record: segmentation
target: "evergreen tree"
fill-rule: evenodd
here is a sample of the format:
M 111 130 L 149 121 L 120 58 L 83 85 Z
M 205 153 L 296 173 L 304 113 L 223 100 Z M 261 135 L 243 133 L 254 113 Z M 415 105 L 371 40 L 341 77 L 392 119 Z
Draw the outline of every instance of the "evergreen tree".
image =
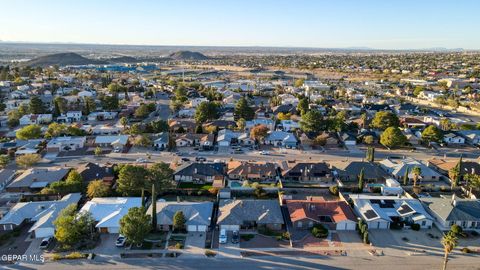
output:
M 151 200 L 152 206 L 152 230 L 155 231 L 157 227 L 157 218 L 156 201 L 156 193 L 155 184 L 152 184 L 152 190 L 151 188 L 152 196 L 152 202 Z
M 364 185 L 364 168 L 362 168 L 358 177 L 358 187 L 360 192 L 362 192 Z
M 408 185 L 409 181 L 409 175 L 408 177 L 409 173 L 409 169 L 408 166 L 403 177 L 403 184 L 404 186 Z

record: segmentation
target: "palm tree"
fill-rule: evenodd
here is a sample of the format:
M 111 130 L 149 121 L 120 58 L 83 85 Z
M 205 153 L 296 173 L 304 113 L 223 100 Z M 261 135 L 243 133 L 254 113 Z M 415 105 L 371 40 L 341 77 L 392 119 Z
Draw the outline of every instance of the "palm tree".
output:
M 458 239 L 456 235 L 451 231 L 449 231 L 449 232 L 443 235 L 441 242 L 444 248 L 444 255 L 443 270 L 446 270 L 448 260 L 448 256 L 458 244 Z
M 413 182 L 414 180 L 413 186 L 416 187 L 417 185 L 417 183 L 418 179 L 422 172 L 420 167 L 417 166 L 413 168 L 411 172 L 412 172 L 413 176 Z

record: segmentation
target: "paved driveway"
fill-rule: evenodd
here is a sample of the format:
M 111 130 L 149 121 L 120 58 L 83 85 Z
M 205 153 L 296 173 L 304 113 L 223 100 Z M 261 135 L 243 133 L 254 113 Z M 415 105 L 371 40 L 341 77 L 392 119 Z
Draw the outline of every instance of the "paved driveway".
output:
M 206 237 L 207 233 L 205 232 L 189 232 L 185 241 L 185 247 L 187 248 L 192 247 L 201 248 L 205 248 Z

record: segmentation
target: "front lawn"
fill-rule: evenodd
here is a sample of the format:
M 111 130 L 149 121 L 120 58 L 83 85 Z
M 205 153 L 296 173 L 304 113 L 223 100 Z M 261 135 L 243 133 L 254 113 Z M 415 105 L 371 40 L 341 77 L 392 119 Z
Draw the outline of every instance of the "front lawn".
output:
M 211 184 L 198 184 L 186 182 L 181 182 L 180 184 L 179 182 L 178 188 L 185 189 L 197 189 L 209 191 L 208 190 L 213 187 L 212 186 Z

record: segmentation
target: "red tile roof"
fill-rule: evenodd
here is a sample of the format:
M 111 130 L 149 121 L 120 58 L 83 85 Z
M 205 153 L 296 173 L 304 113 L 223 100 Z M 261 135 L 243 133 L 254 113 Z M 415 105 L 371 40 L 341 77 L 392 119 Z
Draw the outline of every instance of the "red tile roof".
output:
M 327 201 L 311 200 L 313 201 L 305 200 L 287 200 L 286 203 L 288 210 L 290 214 L 291 221 L 293 222 L 307 218 L 321 222 L 320 221 L 318 216 L 330 216 L 335 223 L 337 223 L 346 220 L 356 221 L 356 217 L 351 209 L 348 204 L 344 201 Z

